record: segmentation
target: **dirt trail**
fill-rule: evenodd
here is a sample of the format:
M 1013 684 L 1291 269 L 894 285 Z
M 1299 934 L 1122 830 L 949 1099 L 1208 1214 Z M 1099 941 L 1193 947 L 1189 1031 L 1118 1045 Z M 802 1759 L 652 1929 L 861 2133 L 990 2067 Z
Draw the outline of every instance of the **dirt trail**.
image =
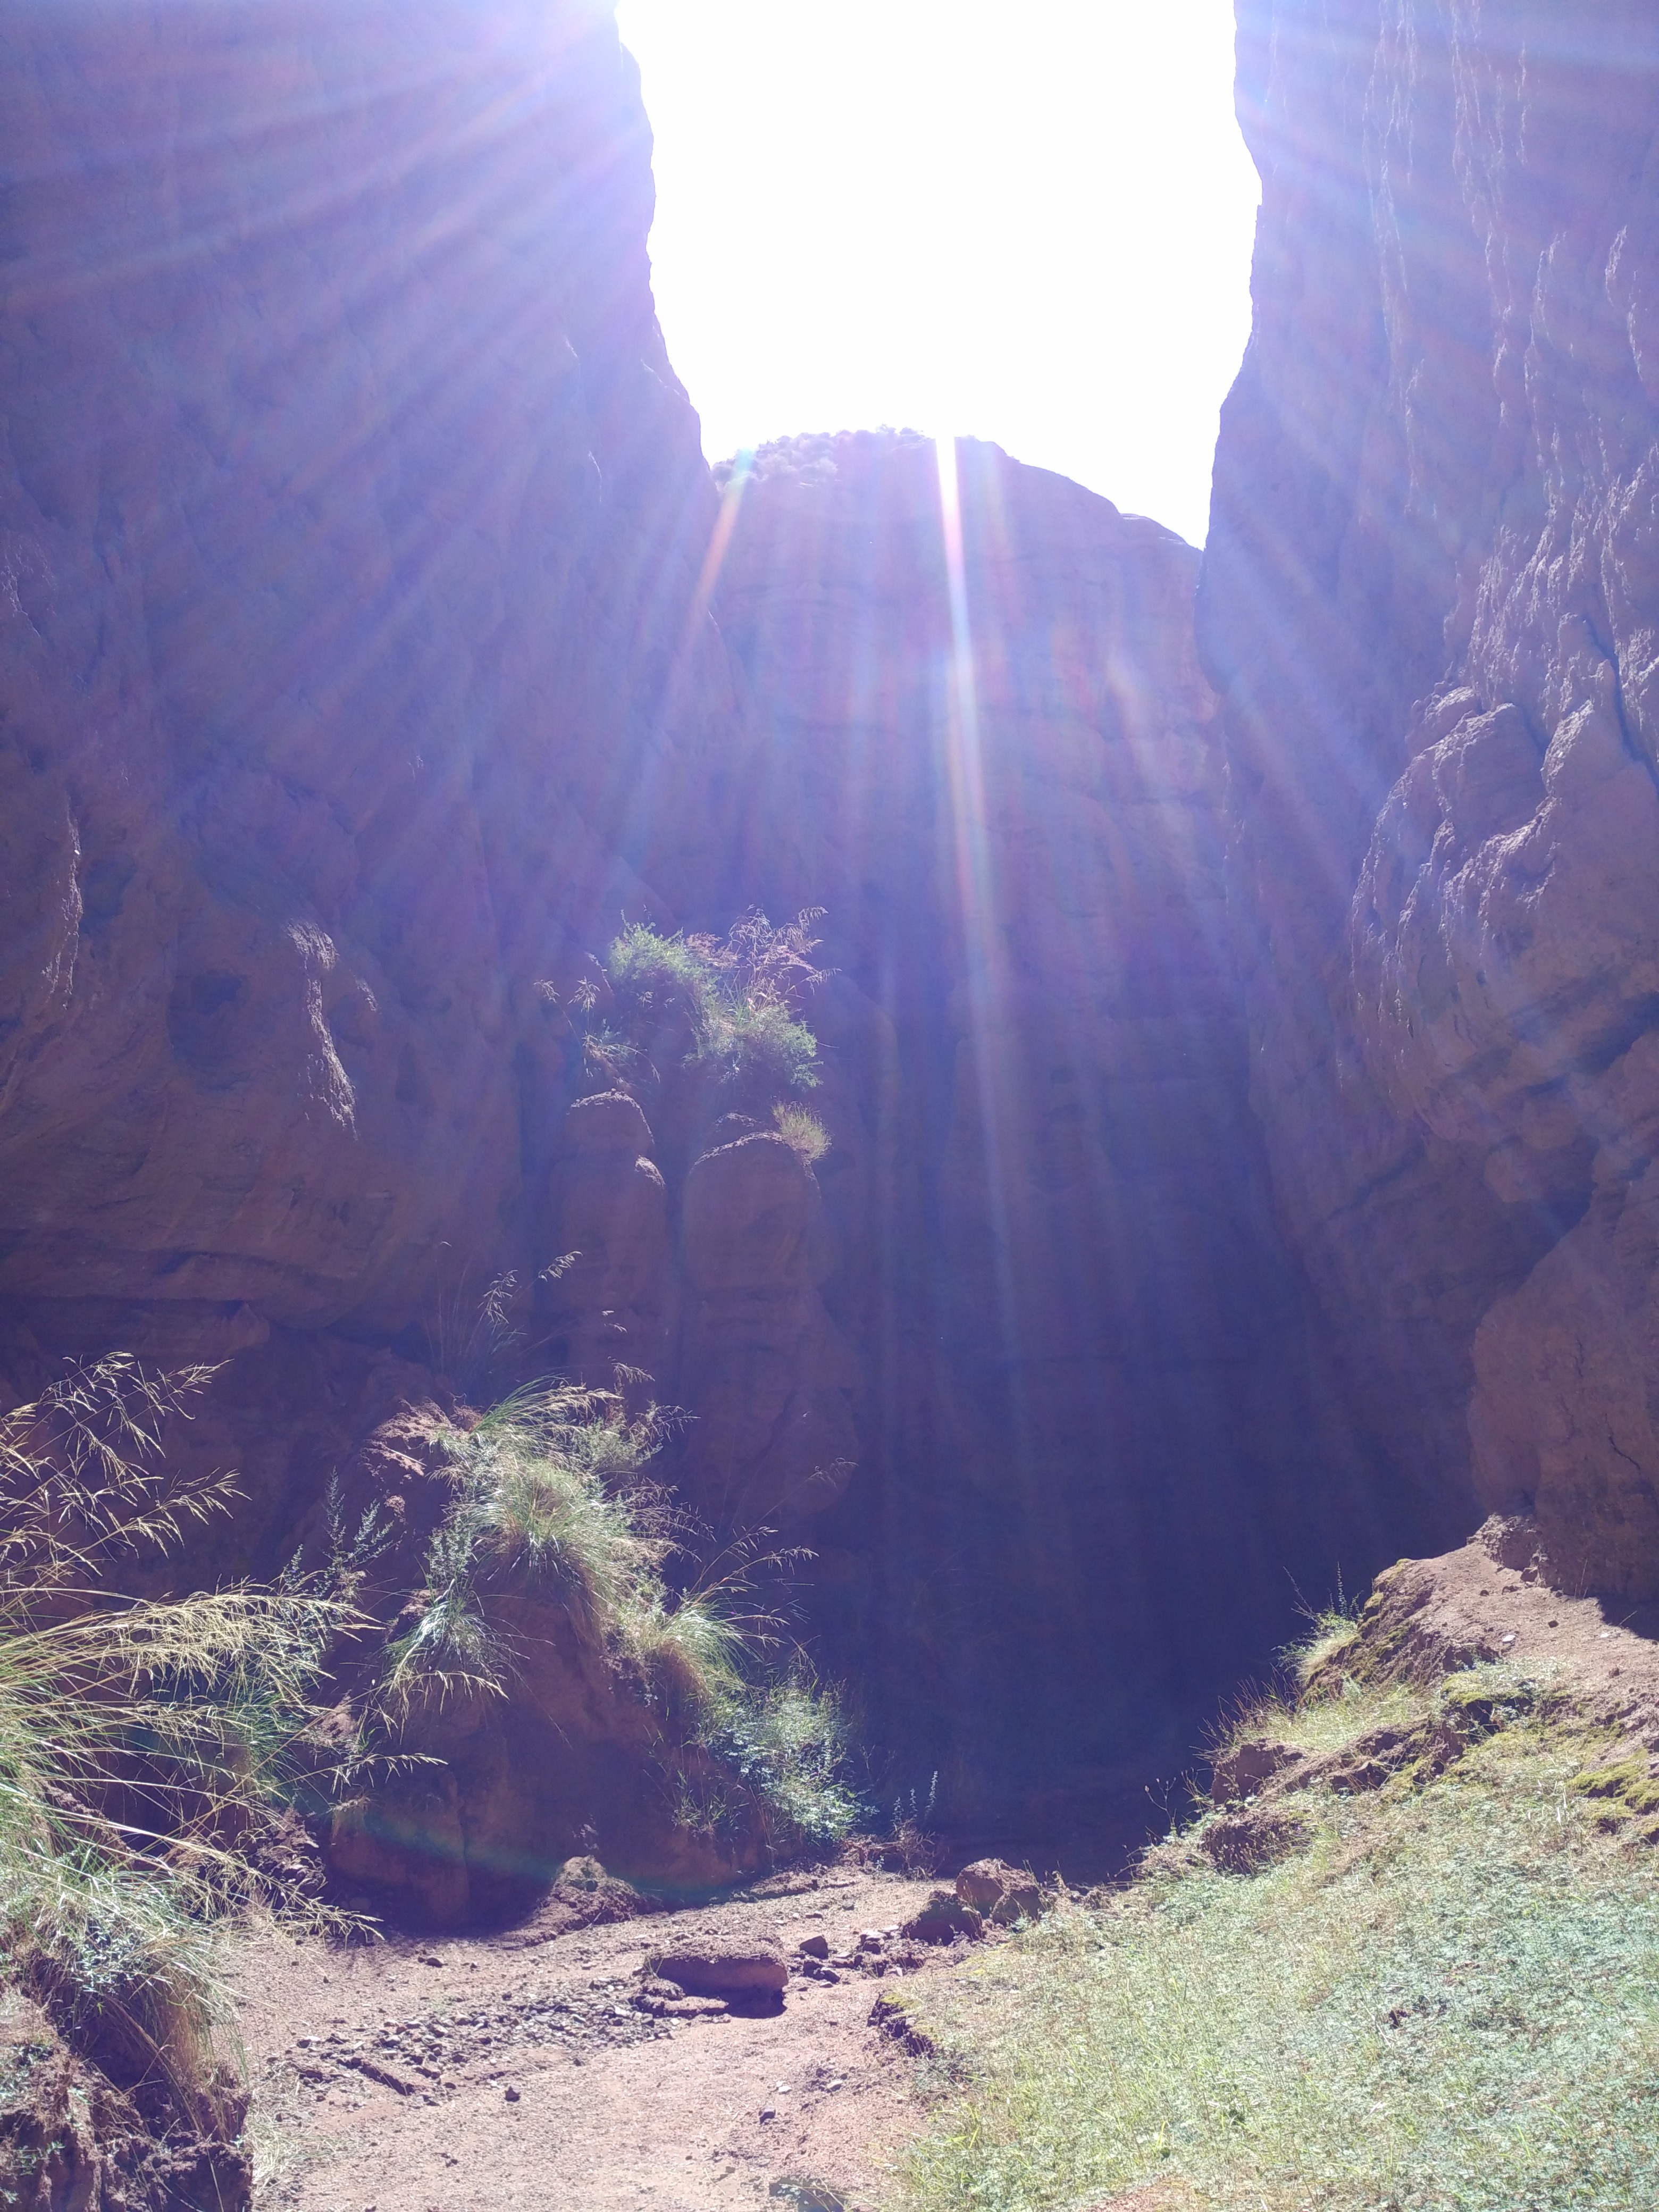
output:
M 396 1937 L 374 1948 L 344 1952 L 268 1933 L 246 1951 L 239 1969 L 239 2018 L 255 2094 L 253 2122 L 264 2172 L 259 2212 L 492 2212 L 518 2205 L 567 2212 L 683 2212 L 778 2202 L 805 2212 L 865 2212 L 881 2200 L 883 2164 L 918 2118 L 915 2060 L 869 2021 L 884 1984 L 878 1952 L 832 1979 L 791 1978 L 781 2012 L 671 2021 L 652 2018 L 631 2002 L 645 1955 L 695 1924 L 738 1942 L 768 1932 L 792 1954 L 805 1936 L 824 1935 L 833 1958 L 848 1952 L 862 1932 L 891 1929 L 919 1908 L 930 1884 L 851 1869 L 772 1884 L 773 1894 L 560 1933 L 538 1929 L 434 1941 Z M 949 1950 L 930 1956 L 919 1971 L 948 1970 Z
M 731 2212 L 732 2206 L 780 2203 L 799 2212 L 872 2212 L 887 2200 L 891 2156 L 925 2118 L 915 2060 L 870 2016 L 907 1954 L 923 1973 L 949 1972 L 966 1954 L 881 1941 L 921 1907 L 931 1883 L 850 1868 L 774 1879 L 759 1893 L 696 1910 L 571 1928 L 553 1907 L 523 1927 L 498 1934 L 438 1940 L 401 1937 L 349 1952 L 266 1933 L 245 1950 L 239 1970 L 239 2018 L 255 2092 L 253 2124 L 264 2172 L 258 2212 Z M 1525 1530 L 1491 1524 L 1462 1550 L 1434 1560 L 1403 1563 L 1381 1578 L 1366 1643 L 1425 1679 L 1488 1657 L 1539 1663 L 1583 1713 L 1625 1737 L 1608 1756 L 1639 1753 L 1659 1780 L 1659 1622 L 1592 1600 L 1562 1597 L 1540 1579 Z M 735 2010 L 694 2020 L 656 2018 L 634 2002 L 647 1954 L 710 1927 L 734 1945 L 769 1936 L 793 1958 L 805 1937 L 823 1936 L 832 1965 L 827 1978 L 792 1973 L 781 2011 Z M 1123 2200 L 1141 2212 L 1168 2201 L 1152 2195 Z

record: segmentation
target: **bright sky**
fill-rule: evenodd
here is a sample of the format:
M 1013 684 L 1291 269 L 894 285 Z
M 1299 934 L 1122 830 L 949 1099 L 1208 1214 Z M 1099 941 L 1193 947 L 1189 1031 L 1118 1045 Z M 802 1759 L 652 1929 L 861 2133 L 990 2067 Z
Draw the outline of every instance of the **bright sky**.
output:
M 656 298 L 672 359 L 701 414 L 710 459 L 782 434 L 889 425 L 993 439 L 1020 459 L 1057 471 L 1202 542 L 1218 410 L 1249 335 L 1248 270 L 1258 185 L 1231 112 L 1231 0 L 619 0 L 621 33 L 640 63 L 656 141 L 657 218 L 651 241 Z

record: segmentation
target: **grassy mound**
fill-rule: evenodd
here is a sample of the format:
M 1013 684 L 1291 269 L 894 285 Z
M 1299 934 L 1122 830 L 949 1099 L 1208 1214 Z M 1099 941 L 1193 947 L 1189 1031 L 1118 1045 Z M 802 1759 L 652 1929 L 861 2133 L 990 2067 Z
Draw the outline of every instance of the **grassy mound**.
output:
M 582 1638 L 659 1713 L 664 1735 L 710 1751 L 725 1773 L 684 1794 L 679 1814 L 684 1825 L 728 1826 L 744 1802 L 757 1808 L 775 1850 L 835 1844 L 849 1832 L 861 1808 L 842 1777 L 847 1746 L 838 1701 L 796 1661 L 776 1665 L 777 1625 L 758 1604 L 755 1580 L 781 1561 L 758 1556 L 755 1543 L 736 1545 L 684 1589 L 670 1583 L 669 1560 L 685 1557 L 689 1533 L 666 1492 L 650 1478 L 650 1462 L 673 1422 L 654 1411 L 633 1417 L 616 1395 L 570 1384 L 543 1384 L 515 1393 L 452 1440 L 457 1474 L 453 1501 L 428 1548 L 425 1583 L 407 1629 L 388 1649 L 379 1699 L 394 1723 L 416 1704 L 460 1692 L 510 1695 L 515 1656 L 490 1626 L 491 1590 L 539 1591 L 556 1600 Z
M 1230 1747 L 1256 1741 L 1283 1764 L 1252 1802 L 1214 1809 L 1149 1856 L 1142 1877 L 1121 1895 L 1066 1911 L 912 2003 L 942 2059 L 942 2101 L 931 2130 L 909 2155 L 902 2201 L 917 2212 L 1079 2212 L 1152 2183 L 1159 2205 L 1273 2212 L 1620 2212 L 1659 2203 L 1659 1887 L 1648 1863 L 1609 1839 L 1594 1800 L 1573 1784 L 1596 1747 L 1543 1680 L 1493 1665 L 1423 1690 L 1355 1684 L 1246 1715 Z

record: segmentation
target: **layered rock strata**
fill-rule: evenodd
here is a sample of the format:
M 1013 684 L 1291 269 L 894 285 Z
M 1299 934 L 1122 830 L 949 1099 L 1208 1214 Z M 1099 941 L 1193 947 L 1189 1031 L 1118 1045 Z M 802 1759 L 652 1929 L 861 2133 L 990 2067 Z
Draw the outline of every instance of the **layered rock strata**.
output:
M 1252 343 L 1224 415 L 1199 621 L 1206 667 L 1224 696 L 1235 893 L 1252 1034 L 1252 1093 L 1272 1160 L 1275 1197 L 1331 1323 L 1349 1397 L 1428 1535 L 1461 1536 L 1485 1507 L 1534 1512 L 1563 1581 L 1635 1596 L 1659 1592 L 1659 1431 L 1655 1425 L 1659 977 L 1659 349 L 1655 325 L 1659 48 L 1650 10 L 1622 0 L 1585 15 L 1514 0 L 1487 5 L 1243 0 L 1239 110 L 1264 180 Z

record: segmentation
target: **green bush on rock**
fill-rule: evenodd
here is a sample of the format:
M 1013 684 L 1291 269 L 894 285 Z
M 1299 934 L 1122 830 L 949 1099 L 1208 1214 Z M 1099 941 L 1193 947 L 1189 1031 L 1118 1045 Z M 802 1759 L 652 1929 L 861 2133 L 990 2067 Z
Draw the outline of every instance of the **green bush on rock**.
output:
M 769 1666 L 775 1624 L 756 1612 L 751 1577 L 780 1562 L 757 1557 L 752 1545 L 686 1589 L 673 1589 L 665 1571 L 672 1555 L 684 1554 L 690 1531 L 648 1467 L 676 1419 L 656 1409 L 632 1416 L 616 1394 L 550 1382 L 516 1393 L 453 1438 L 456 1492 L 428 1550 L 426 1582 L 410 1626 L 389 1645 L 380 1696 L 395 1733 L 418 1703 L 464 1692 L 503 1697 L 511 1692 L 514 1653 L 490 1624 L 486 1601 L 490 1589 L 550 1592 L 609 1663 L 633 1674 L 668 1729 L 709 1751 L 758 1802 L 775 1842 L 787 1848 L 832 1843 L 850 1831 L 860 1808 L 841 1778 L 848 1747 L 838 1702 L 799 1667 Z M 684 1802 L 683 1818 L 720 1828 L 730 1811 L 717 1784 Z
M 687 1063 L 706 1065 L 728 1079 L 752 1073 L 793 1092 L 816 1085 L 817 1040 L 799 1015 L 805 996 L 823 978 L 810 959 L 817 942 L 808 933 L 820 910 L 808 908 L 789 924 L 775 926 L 757 909 L 739 918 L 723 939 L 707 934 L 663 936 L 646 923 L 629 925 L 608 946 L 605 963 L 620 1021 L 620 1035 L 605 1045 L 605 1056 L 660 1048 L 661 1039 L 688 1036 Z

